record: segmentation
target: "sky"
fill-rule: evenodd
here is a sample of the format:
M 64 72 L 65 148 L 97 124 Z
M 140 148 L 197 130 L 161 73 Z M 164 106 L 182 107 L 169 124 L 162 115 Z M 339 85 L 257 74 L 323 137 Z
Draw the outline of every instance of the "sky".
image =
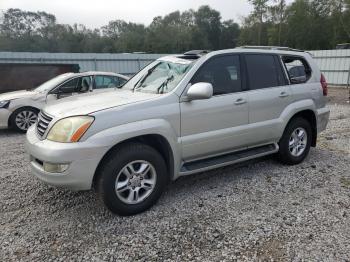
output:
M 59 23 L 70 24 L 81 23 L 90 28 L 98 28 L 109 23 L 109 21 L 119 19 L 132 22 L 142 23 L 146 25 L 150 24 L 155 16 L 163 16 L 169 13 L 177 10 L 184 11 L 190 9 L 197 9 L 202 5 L 208 5 L 217 10 L 221 13 L 223 20 L 233 19 L 240 24 L 240 17 L 247 15 L 252 9 L 247 0 L 155 0 L 66 0 L 0 0 L 0 10 L 4 11 L 10 8 L 19 8 L 28 11 L 45 11 L 55 15 Z

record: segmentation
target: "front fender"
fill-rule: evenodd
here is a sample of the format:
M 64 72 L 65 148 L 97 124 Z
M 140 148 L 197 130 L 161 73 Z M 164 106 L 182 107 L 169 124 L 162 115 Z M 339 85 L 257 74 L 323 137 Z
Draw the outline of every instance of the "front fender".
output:
M 83 138 L 84 141 L 85 139 L 91 143 L 96 143 L 98 146 L 107 147 L 109 148 L 107 152 L 113 147 L 118 144 L 129 139 L 139 137 L 145 135 L 159 135 L 166 139 L 171 147 L 174 163 L 174 173 L 176 177 L 179 172 L 179 169 L 181 161 L 181 149 L 179 145 L 178 138 L 174 129 L 169 122 L 163 119 L 149 119 L 120 125 L 106 129 L 102 131 L 92 135 L 87 138 Z

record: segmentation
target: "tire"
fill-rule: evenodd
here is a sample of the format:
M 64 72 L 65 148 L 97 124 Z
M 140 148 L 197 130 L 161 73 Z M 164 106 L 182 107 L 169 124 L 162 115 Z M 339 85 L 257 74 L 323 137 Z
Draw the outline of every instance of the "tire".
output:
M 114 213 L 123 216 L 128 216 L 140 213 L 148 209 L 155 204 L 163 192 L 168 182 L 168 176 L 165 161 L 161 155 L 153 148 L 145 144 L 131 143 L 122 146 L 111 152 L 102 164 L 97 179 L 97 192 L 107 208 Z M 150 167 L 145 167 L 146 164 Z M 140 171 L 145 170 L 144 173 Z
M 31 125 L 35 124 L 38 116 L 38 110 L 33 108 L 28 107 L 18 108 L 15 112 L 13 112 L 10 118 L 10 122 L 11 128 L 12 128 L 17 131 L 24 133 L 26 133 L 28 129 Z
M 309 153 L 312 139 L 312 132 L 311 127 L 309 122 L 303 118 L 296 118 L 291 120 L 287 126 L 281 139 L 279 143 L 279 147 L 278 157 L 281 162 L 288 165 L 295 165 L 300 163 L 304 161 L 308 154 Z M 303 131 L 307 134 L 302 135 Z

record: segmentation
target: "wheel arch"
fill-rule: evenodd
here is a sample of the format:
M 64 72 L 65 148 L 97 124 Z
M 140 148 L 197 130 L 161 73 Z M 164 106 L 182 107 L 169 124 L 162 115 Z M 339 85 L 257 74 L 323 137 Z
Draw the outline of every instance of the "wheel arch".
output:
M 100 161 L 96 169 L 94 174 L 92 183 L 92 187 L 95 187 L 102 167 L 105 162 L 111 154 L 120 147 L 125 145 L 129 143 L 141 143 L 150 146 L 156 150 L 164 159 L 166 163 L 167 169 L 169 175 L 169 179 L 174 179 L 174 164 L 175 166 L 174 154 L 170 144 L 167 139 L 163 136 L 159 134 L 145 134 L 147 135 L 142 135 L 130 138 L 119 142 L 109 149 L 104 155 Z
M 296 113 L 290 118 L 286 126 L 287 127 L 290 122 L 297 118 L 302 118 L 308 121 L 310 124 L 312 132 L 312 137 L 311 146 L 314 147 L 316 146 L 317 142 L 317 120 L 316 115 L 314 111 L 310 109 L 305 109 L 307 110 L 303 110 Z
M 17 112 L 18 112 L 25 109 L 30 109 L 36 111 L 38 114 L 40 111 L 40 109 L 36 107 L 32 106 L 22 106 L 17 108 L 10 114 L 10 115 L 8 119 L 8 127 L 12 128 L 12 123 L 11 123 L 13 118 Z

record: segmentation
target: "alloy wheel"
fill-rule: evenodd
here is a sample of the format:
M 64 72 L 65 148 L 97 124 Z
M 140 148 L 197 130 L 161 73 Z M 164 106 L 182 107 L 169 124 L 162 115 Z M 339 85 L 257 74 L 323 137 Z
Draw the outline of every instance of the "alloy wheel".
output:
M 301 156 L 304 152 L 306 148 L 307 144 L 307 133 L 305 129 L 300 127 L 293 131 L 289 140 L 289 149 L 292 155 L 292 156 L 297 157 Z
M 122 168 L 117 177 L 115 184 L 115 191 L 119 199 L 126 204 L 138 204 L 145 200 L 153 191 L 155 187 L 156 183 L 157 175 L 156 171 L 152 164 L 147 161 L 141 160 L 137 160 L 127 164 Z
M 15 122 L 18 128 L 24 131 L 27 131 L 30 126 L 36 123 L 37 119 L 37 113 L 36 115 L 33 111 L 27 110 L 23 110 L 16 115 Z

